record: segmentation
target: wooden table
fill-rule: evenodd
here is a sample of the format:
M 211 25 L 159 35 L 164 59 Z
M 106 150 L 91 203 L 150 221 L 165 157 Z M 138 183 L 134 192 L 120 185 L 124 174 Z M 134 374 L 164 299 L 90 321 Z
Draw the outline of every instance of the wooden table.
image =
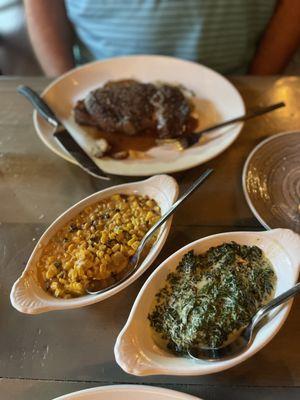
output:
M 296 299 L 287 321 L 275 338 L 259 353 L 244 363 L 230 370 L 210 376 L 192 377 L 153 376 L 140 378 L 128 375 L 119 368 L 114 359 L 113 346 L 118 333 L 125 322 L 136 295 L 149 273 L 164 259 L 177 249 L 191 241 L 204 236 L 220 232 L 236 230 L 261 230 L 262 228 L 250 212 L 244 198 L 241 183 L 242 168 L 249 151 L 264 138 L 281 131 L 298 129 L 300 125 L 300 77 L 266 78 L 245 77 L 232 79 L 244 98 L 247 106 L 263 105 L 282 100 L 286 101 L 287 108 L 248 122 L 234 145 L 207 165 L 215 167 L 215 173 L 175 216 L 170 235 L 159 258 L 146 274 L 124 291 L 104 302 L 83 309 L 60 312 L 53 312 L 35 316 L 23 315 L 12 308 L 9 299 L 10 288 L 20 274 L 37 240 L 51 221 L 69 206 L 86 196 L 109 185 L 89 177 L 77 167 L 59 158 L 48 150 L 37 137 L 32 124 L 32 107 L 14 90 L 18 84 L 25 83 L 37 90 L 43 89 L 49 82 L 43 78 L 17 79 L 3 78 L 0 82 L 0 200 L 0 251 L 1 263 L 0 274 L 1 296 L 0 307 L 1 329 L 0 354 L 1 400 L 48 400 L 62 394 L 89 387 L 117 383 L 142 383 L 173 388 L 210 400 L 265 399 L 280 400 L 284 399 L 295 400 L 300 398 L 300 358 L 299 349 L 300 327 L 300 298 Z M 204 165 L 175 175 L 181 189 L 185 188 L 203 171 Z M 129 178 L 115 177 L 111 184 L 129 181 Z

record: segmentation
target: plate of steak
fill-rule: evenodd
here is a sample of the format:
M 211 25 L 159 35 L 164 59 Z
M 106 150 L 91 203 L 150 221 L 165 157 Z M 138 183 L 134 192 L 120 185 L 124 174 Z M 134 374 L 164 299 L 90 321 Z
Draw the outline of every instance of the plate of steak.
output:
M 105 172 L 118 175 L 137 176 L 146 176 L 162 173 L 170 173 L 188 169 L 212 159 L 230 146 L 237 137 L 243 125 L 239 123 L 223 130 L 216 135 L 212 133 L 211 140 L 201 142 L 181 153 L 173 143 L 161 143 L 161 139 L 173 140 L 185 134 L 243 114 L 245 109 L 243 101 L 237 89 L 225 78 L 216 72 L 199 64 L 170 57 L 149 55 L 121 57 L 100 61 L 96 61 L 71 70 L 54 81 L 43 91 L 42 96 L 68 129 L 77 142 L 93 157 L 95 161 Z M 69 161 L 74 162 L 55 140 L 52 128 L 34 112 L 34 124 L 40 138 L 52 151 Z

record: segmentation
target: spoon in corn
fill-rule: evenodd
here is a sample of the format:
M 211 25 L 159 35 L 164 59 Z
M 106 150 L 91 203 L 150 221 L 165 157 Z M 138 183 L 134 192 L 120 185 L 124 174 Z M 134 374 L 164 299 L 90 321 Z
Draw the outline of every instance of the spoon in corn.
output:
M 146 234 L 143 238 L 141 242 L 134 255 L 129 258 L 128 272 L 120 279 L 110 285 L 106 287 L 101 287 L 104 283 L 100 280 L 94 280 L 87 284 L 85 288 L 87 294 L 94 295 L 103 293 L 114 288 L 118 286 L 124 282 L 132 276 L 137 270 L 140 266 L 140 261 L 142 253 L 149 240 L 153 235 L 168 219 L 177 209 L 203 182 L 213 171 L 213 169 L 207 169 L 173 205 L 170 208 Z

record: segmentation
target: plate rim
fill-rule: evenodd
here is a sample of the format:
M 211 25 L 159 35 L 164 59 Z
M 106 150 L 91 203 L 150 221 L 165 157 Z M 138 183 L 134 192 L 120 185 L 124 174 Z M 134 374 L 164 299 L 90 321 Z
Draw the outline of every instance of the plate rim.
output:
M 209 72 L 229 84 L 232 89 L 239 100 L 242 109 L 242 113 L 245 113 L 246 108 L 244 100 L 240 92 L 227 77 L 212 69 L 202 64 L 192 61 L 170 56 L 158 55 L 153 54 L 149 55 L 140 54 L 138 55 L 133 55 L 107 58 L 103 60 L 96 60 L 74 68 L 68 71 L 55 79 L 42 90 L 41 97 L 44 98 L 50 90 L 66 78 L 67 78 L 77 71 L 83 70 L 93 65 L 125 59 L 143 59 L 145 58 L 150 60 L 159 59 L 184 63 L 199 67 Z M 149 172 L 141 171 L 138 169 L 127 171 L 125 175 L 121 169 L 112 171 L 106 169 L 105 162 L 101 163 L 101 169 L 110 174 L 118 176 L 124 176 L 137 177 L 150 176 L 158 174 L 167 174 L 189 170 L 205 163 L 217 157 L 231 146 L 240 134 L 244 126 L 244 122 L 240 122 L 232 126 L 237 131 L 228 142 L 225 147 L 221 148 L 212 155 L 199 163 L 196 160 L 187 166 L 176 167 L 173 162 L 166 162 L 163 168 Z M 55 146 L 48 140 L 40 127 L 40 122 L 41 118 L 35 109 L 33 112 L 33 124 L 38 136 L 44 144 L 48 148 L 55 154 L 63 159 L 72 163 L 72 164 L 79 165 L 76 161 L 64 151 Z
M 275 134 L 270 136 L 263 140 L 254 147 L 248 155 L 243 167 L 242 176 L 242 186 L 245 198 L 248 205 L 250 209 L 254 216 L 265 229 L 269 230 L 273 229 L 277 229 L 279 227 L 272 227 L 267 224 L 258 212 L 254 206 L 251 200 L 249 193 L 248 193 L 246 180 L 248 167 L 254 154 L 262 147 L 267 143 L 272 141 L 280 137 L 285 135 L 299 133 L 300 135 L 300 130 L 293 130 L 291 131 L 286 131 Z M 290 228 L 284 228 L 287 229 L 292 229 Z
M 79 395 L 83 395 L 82 399 L 89 400 L 89 394 L 96 394 L 102 392 L 109 392 L 114 390 L 118 391 L 124 389 L 141 389 L 141 391 L 158 394 L 169 394 L 171 395 L 175 393 L 182 396 L 182 400 L 204 400 L 202 399 L 186 393 L 171 389 L 163 387 L 152 386 L 148 385 L 140 384 L 117 384 L 115 385 L 109 385 L 99 386 L 92 388 L 84 389 L 66 394 L 55 398 L 52 400 L 76 400 L 75 396 Z

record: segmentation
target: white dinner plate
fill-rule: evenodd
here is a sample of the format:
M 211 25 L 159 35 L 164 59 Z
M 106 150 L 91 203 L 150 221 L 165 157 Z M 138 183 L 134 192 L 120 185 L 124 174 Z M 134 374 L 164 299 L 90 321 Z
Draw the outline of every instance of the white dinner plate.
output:
M 200 400 L 200 399 L 190 395 L 167 389 L 141 385 L 116 385 L 112 386 L 107 386 L 95 388 L 79 391 L 65 395 L 53 400 Z
M 82 127 L 75 123 L 72 110 L 78 100 L 83 99 L 91 90 L 101 86 L 110 80 L 133 79 L 143 82 L 154 82 L 161 81 L 171 84 L 180 84 L 195 94 L 195 101 L 199 117 L 199 129 L 244 114 L 245 109 L 243 101 L 239 93 L 231 83 L 221 75 L 206 67 L 196 63 L 165 56 L 129 56 L 93 62 L 72 70 L 58 78 L 45 89 L 42 96 L 68 129 L 77 142 L 90 154 L 94 141 L 88 135 Z M 166 145 L 153 148 L 148 151 L 144 157 L 137 159 L 115 160 L 107 158 L 103 159 L 94 159 L 99 166 L 108 173 L 131 176 L 145 176 L 162 173 L 169 173 L 187 169 L 208 161 L 222 152 L 236 139 L 243 125 L 241 122 L 223 130 L 211 134 L 214 139 L 195 146 L 182 152 L 176 150 L 174 146 Z M 34 124 L 39 136 L 46 145 L 58 155 L 71 162 L 75 162 L 73 158 L 60 146 L 53 136 L 53 128 L 34 112 Z

